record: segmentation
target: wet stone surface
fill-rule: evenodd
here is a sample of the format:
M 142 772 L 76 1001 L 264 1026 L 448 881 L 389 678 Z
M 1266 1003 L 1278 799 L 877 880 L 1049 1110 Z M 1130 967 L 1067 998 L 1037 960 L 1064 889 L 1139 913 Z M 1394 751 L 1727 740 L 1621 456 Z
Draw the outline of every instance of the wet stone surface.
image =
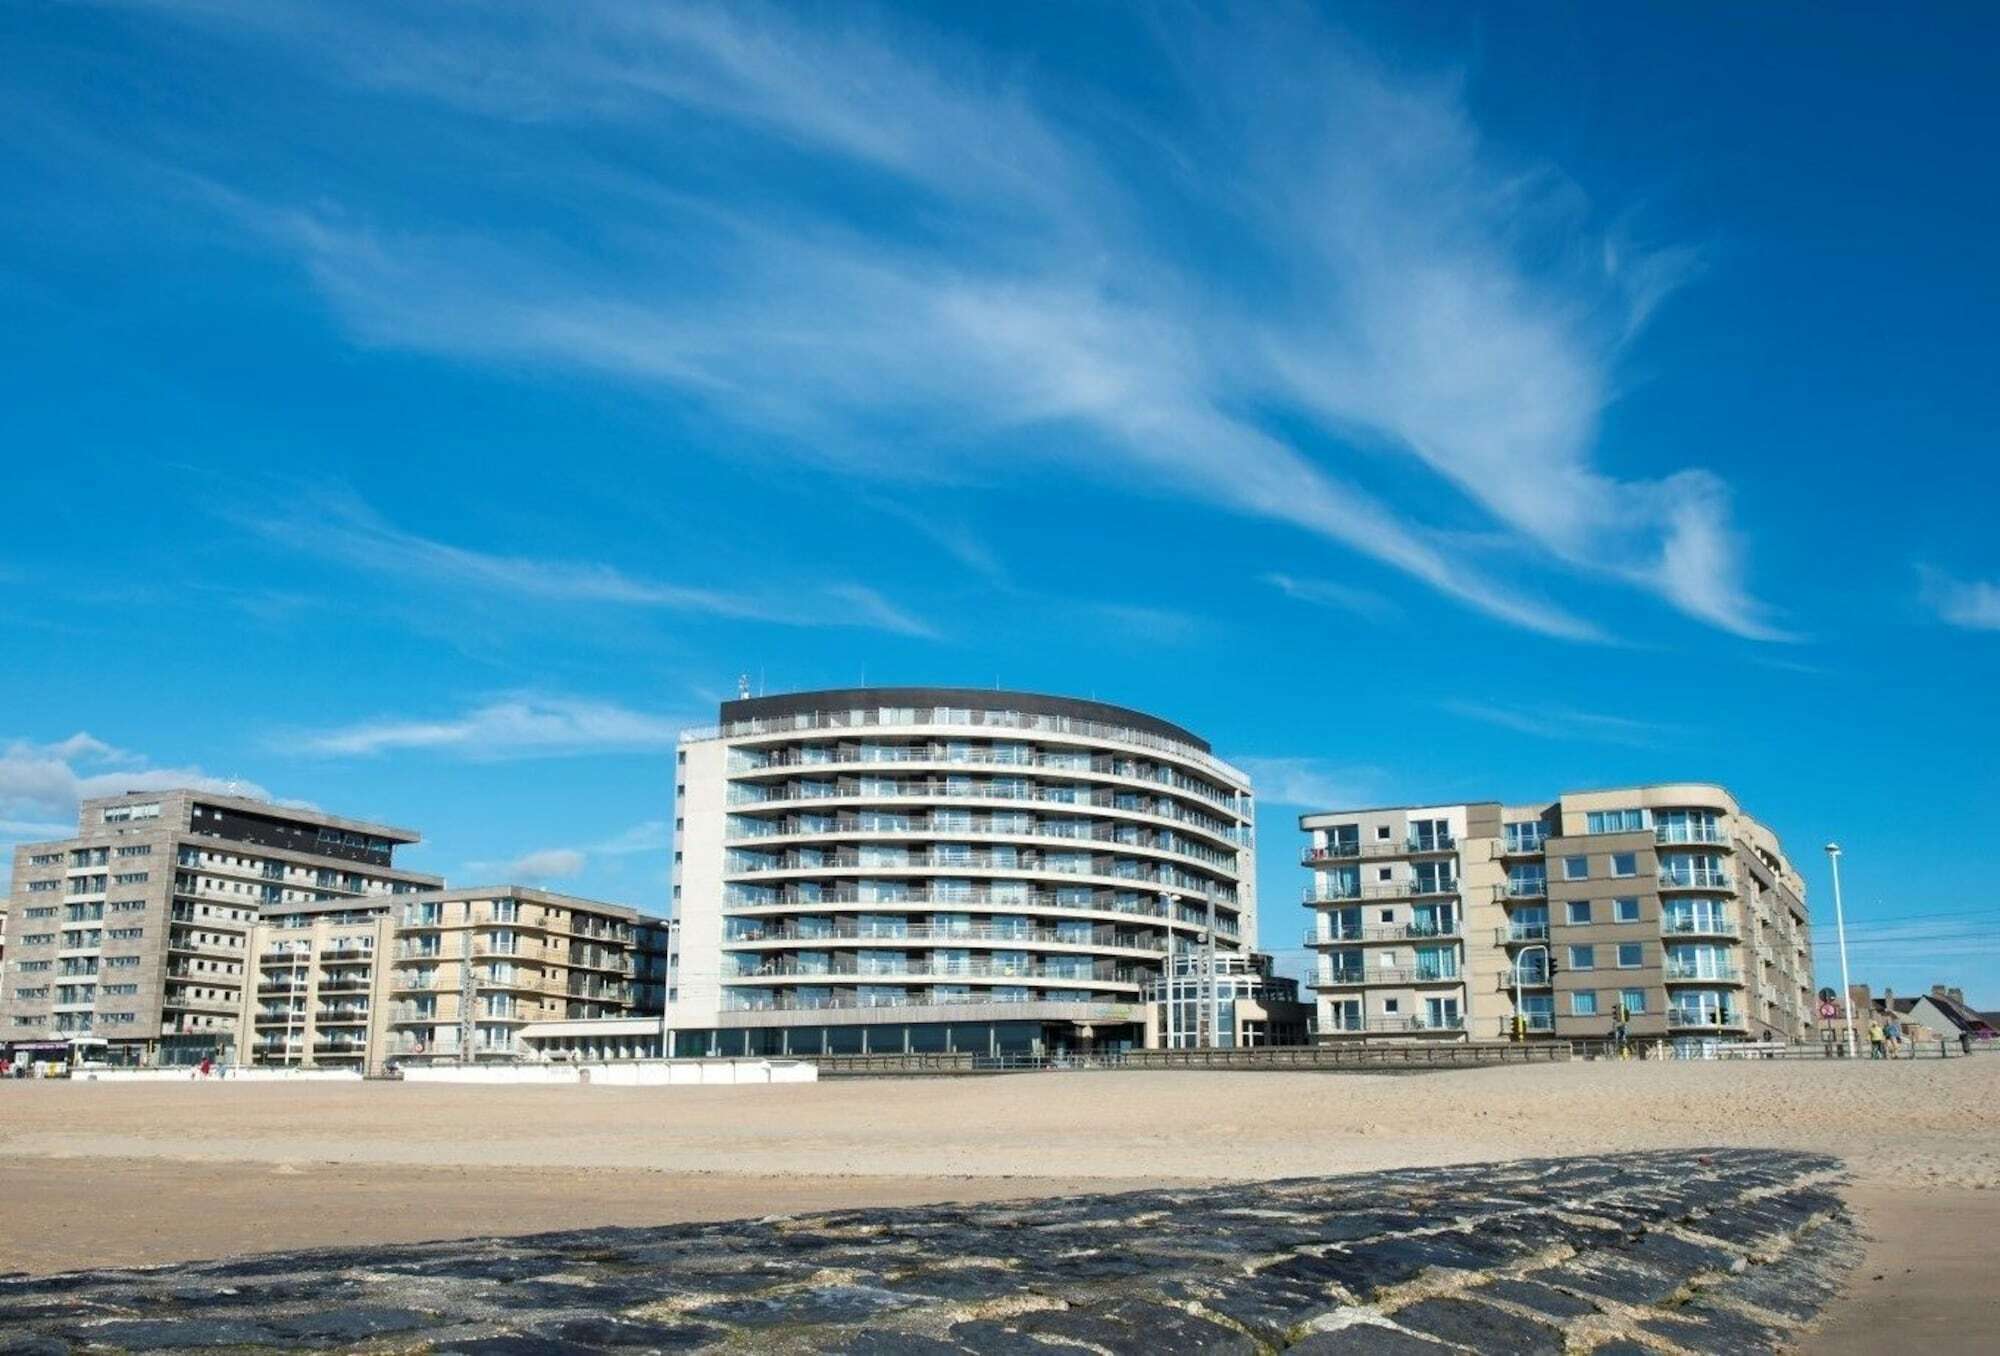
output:
M 1011 1203 L 853 1211 L 729 1223 L 579 1231 L 504 1239 L 276 1254 L 138 1271 L 0 1278 L 0 1356 L 53 1356 L 74 1352 L 325 1350 L 513 1356 L 582 1352 L 806 1352 L 869 1356 L 1106 1353 L 1337 1356 L 1440 1356 L 1444 1353 L 1751 1353 L 1778 1350 L 1832 1297 L 1859 1254 L 1832 1159 L 1774 1151 L 1716 1150 L 1547 1160 Z

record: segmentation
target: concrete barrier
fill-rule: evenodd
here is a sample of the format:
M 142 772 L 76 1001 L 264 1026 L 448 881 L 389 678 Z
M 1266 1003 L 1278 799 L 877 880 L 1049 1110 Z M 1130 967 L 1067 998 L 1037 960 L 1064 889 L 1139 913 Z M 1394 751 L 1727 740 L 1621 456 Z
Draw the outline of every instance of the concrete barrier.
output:
M 782 1059 L 705 1059 L 701 1060 L 641 1060 L 606 1062 L 560 1062 L 458 1066 L 403 1066 L 402 1076 L 406 1082 L 471 1084 L 653 1086 L 787 1084 L 817 1082 L 818 1072 L 810 1062 Z

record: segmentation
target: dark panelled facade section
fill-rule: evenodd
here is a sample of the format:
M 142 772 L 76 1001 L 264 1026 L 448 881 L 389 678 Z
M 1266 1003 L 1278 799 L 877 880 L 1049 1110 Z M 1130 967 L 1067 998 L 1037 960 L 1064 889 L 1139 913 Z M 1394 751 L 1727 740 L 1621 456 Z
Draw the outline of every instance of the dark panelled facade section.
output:
M 202 835 L 384 867 L 392 865 L 392 844 L 386 839 L 373 838 L 381 847 L 369 847 L 370 835 L 326 829 L 323 834 L 321 827 L 224 807 L 197 803 L 194 807 L 189 831 Z M 339 833 L 339 841 L 325 835 Z M 359 844 L 347 840 L 360 839 Z
M 995 689 L 931 687 L 871 687 L 814 691 L 726 701 L 720 705 L 720 721 L 725 725 L 739 721 L 783 718 L 802 714 L 883 708 L 944 709 L 994 710 L 1063 717 L 1131 728 L 1193 746 L 1204 753 L 1212 752 L 1207 742 L 1186 729 L 1135 710 L 1097 701 Z

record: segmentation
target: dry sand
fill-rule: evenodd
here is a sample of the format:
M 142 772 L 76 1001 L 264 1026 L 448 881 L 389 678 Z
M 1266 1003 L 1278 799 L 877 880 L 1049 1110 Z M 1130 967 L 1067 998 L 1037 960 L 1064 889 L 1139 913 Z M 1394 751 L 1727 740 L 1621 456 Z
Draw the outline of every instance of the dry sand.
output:
M 960 1079 L 837 1081 L 798 1087 L 633 1089 L 357 1085 L 18 1083 L 0 1084 L 0 1269 L 51 1270 L 87 1264 L 148 1263 L 276 1247 L 397 1241 L 590 1225 L 724 1218 L 848 1205 L 999 1198 L 1186 1181 L 1320 1174 L 1416 1164 L 1706 1145 L 1788 1147 L 1839 1154 L 1856 1175 L 1851 1198 L 1875 1241 L 1852 1302 L 1832 1315 L 1811 1351 L 1859 1351 L 1889 1337 L 1923 1336 L 1933 1352 L 1992 1350 L 2000 1339 L 2000 1309 L 1974 1266 L 2000 1225 L 2000 1057 L 1893 1063 L 1580 1063 L 1402 1076 L 1289 1073 L 1091 1072 Z

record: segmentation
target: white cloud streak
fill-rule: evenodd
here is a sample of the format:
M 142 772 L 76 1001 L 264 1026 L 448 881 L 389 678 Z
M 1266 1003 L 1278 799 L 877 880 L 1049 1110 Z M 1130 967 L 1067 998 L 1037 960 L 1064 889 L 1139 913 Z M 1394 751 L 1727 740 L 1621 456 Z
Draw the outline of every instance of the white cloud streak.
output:
M 476 760 L 497 760 L 615 752 L 638 752 L 676 747 L 679 732 L 695 721 L 635 711 L 614 703 L 559 696 L 516 695 L 487 702 L 456 716 L 434 719 L 384 718 L 328 730 L 283 736 L 276 742 L 284 749 L 302 754 L 332 757 L 372 756 L 397 751 L 426 751 Z
M 359 20 L 347 7 L 204 6 L 181 14 L 229 21 L 345 71 L 351 87 L 422 97 L 477 122 L 613 131 L 649 169 L 614 171 L 587 157 L 537 167 L 553 193 L 587 187 L 608 219 L 592 247 L 565 252 L 536 235 L 341 208 L 239 205 L 238 216 L 301 259 L 320 292 L 360 341 L 492 362 L 563 365 L 705 400 L 724 416 L 790 440 L 802 453 L 894 475 L 974 455 L 1038 455 L 1068 469 L 1284 524 L 1383 561 L 1486 615 L 1551 636 L 1599 641 L 1600 627 L 1488 573 L 1435 521 L 1434 506 L 1485 519 L 1562 571 L 1645 588 L 1694 619 L 1755 640 L 1786 638 L 1748 588 L 1727 484 L 1698 467 L 1628 481 L 1601 469 L 1599 427 L 1623 349 L 1695 263 L 1686 251 L 1642 249 L 1596 224 L 1582 193 L 1546 166 L 1518 163 L 1481 140 L 1455 82 L 1392 73 L 1296 12 L 1233 15 L 1226 31 L 1187 14 L 1154 26 L 1187 116 L 1166 123 L 965 53 L 938 37 L 854 18 L 817 27 L 776 8 L 582 4 L 467 23 L 430 9 Z M 719 187 L 727 167 L 704 161 L 704 177 L 669 173 L 687 131 L 786 149 L 828 177 L 867 176 L 899 227 L 874 226 L 766 179 L 754 214 Z M 1184 213 L 1198 238 L 1228 241 L 1228 264 L 1168 243 L 1150 225 L 1165 209 Z M 1434 481 L 1387 497 L 1363 485 L 1384 452 Z M 1309 447 L 1244 411 L 1283 405 L 1323 435 Z M 564 571 L 556 588 L 591 593 L 651 592 L 620 577 Z M 544 583 L 544 564 L 455 558 L 453 567 Z
M 1607 743 L 1636 746 L 1652 746 L 1667 732 L 1667 727 L 1649 721 L 1546 705 L 1505 706 L 1454 698 L 1441 703 L 1442 709 L 1460 717 L 1539 738 Z
M 1371 591 L 1334 581 L 1314 578 L 1300 578 L 1281 573 L 1271 573 L 1264 576 L 1265 581 L 1291 598 L 1317 606 L 1348 613 L 1367 620 L 1382 620 L 1394 615 L 1397 610 L 1389 600 Z
M 799 598 L 786 601 L 636 578 L 608 565 L 495 554 L 456 546 L 398 528 L 354 496 L 330 493 L 315 498 L 311 515 L 230 514 L 233 522 L 286 548 L 313 553 L 353 567 L 425 585 L 458 587 L 546 604 L 578 603 L 651 608 L 797 626 L 852 626 L 920 637 L 937 635 L 926 623 L 893 604 L 873 588 L 853 583 L 818 584 L 795 590 Z
M 1924 566 L 1920 571 L 1923 601 L 1940 620 L 1953 627 L 1972 630 L 2000 630 L 2000 584 L 1981 580 L 1961 580 Z
M 510 861 L 498 862 L 467 862 L 467 873 L 489 883 L 508 883 L 539 884 L 554 880 L 570 879 L 582 874 L 587 865 L 587 857 L 583 852 L 572 849 L 548 849 L 527 853 Z
M 1321 759 L 1301 757 L 1243 756 L 1229 760 L 1248 774 L 1259 805 L 1275 805 L 1308 810 L 1330 809 L 1367 804 L 1374 797 L 1371 788 L 1376 778 L 1373 772 L 1339 767 Z

